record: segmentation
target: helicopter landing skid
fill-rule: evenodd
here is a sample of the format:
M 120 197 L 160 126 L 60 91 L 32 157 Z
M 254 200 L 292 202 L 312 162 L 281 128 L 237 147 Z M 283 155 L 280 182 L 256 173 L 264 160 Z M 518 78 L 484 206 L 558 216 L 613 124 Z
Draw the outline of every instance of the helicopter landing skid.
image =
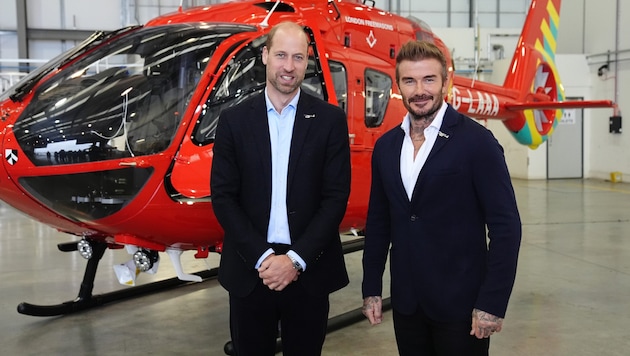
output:
M 37 305 L 24 302 L 20 303 L 17 308 L 18 313 L 33 316 L 56 316 L 69 314 L 99 306 L 112 302 L 131 298 L 160 291 L 197 281 L 197 276 L 203 281 L 216 278 L 218 274 L 218 268 L 205 270 L 188 275 L 187 281 L 177 277 L 98 295 L 92 295 L 97 268 L 109 244 L 102 242 L 93 242 L 92 255 L 87 263 L 82 283 L 76 299 L 55 305 Z M 349 253 L 363 249 L 363 238 L 357 239 L 343 242 L 343 253 Z M 78 242 L 59 244 L 59 251 L 69 252 L 78 250 Z
M 18 305 L 17 310 L 20 314 L 35 316 L 56 316 L 69 314 L 99 306 L 112 302 L 131 298 L 172 288 L 184 284 L 192 283 L 187 280 L 182 280 L 176 277 L 133 287 L 98 295 L 92 295 L 97 267 L 107 247 L 107 243 L 98 242 L 93 244 L 93 256 L 88 260 L 83 279 L 78 295 L 76 299 L 55 305 L 37 305 L 23 302 Z M 193 274 L 204 280 L 216 278 L 218 271 L 218 267 L 213 269 L 201 271 Z M 75 242 L 71 244 L 60 244 L 59 249 L 66 252 L 77 250 Z

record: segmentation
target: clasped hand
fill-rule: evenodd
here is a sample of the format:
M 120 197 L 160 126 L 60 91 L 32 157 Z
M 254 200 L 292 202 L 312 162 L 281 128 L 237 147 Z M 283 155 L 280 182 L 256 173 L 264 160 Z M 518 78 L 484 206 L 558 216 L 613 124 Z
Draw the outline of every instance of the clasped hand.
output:
M 299 273 L 293 266 L 293 264 L 287 255 L 278 255 L 272 254 L 266 258 L 258 269 L 259 277 L 263 280 L 263 284 L 267 286 L 270 290 L 281 291 L 292 282 L 297 281 Z

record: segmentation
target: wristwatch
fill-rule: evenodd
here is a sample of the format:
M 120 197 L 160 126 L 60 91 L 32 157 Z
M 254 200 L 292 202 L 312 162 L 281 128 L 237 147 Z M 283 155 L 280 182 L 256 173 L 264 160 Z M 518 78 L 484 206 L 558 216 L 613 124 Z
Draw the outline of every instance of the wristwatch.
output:
M 291 261 L 293 264 L 293 268 L 297 270 L 298 272 L 302 272 L 303 270 L 302 266 L 301 265 L 296 259 L 289 255 L 286 256 L 291 260 Z

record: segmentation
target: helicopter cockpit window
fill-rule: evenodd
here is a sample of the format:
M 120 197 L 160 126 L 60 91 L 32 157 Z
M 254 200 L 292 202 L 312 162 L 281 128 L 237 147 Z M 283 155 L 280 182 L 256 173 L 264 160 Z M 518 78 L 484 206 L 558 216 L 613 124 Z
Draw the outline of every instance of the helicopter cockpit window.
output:
M 214 142 L 216 128 L 221 111 L 242 102 L 263 90 L 266 82 L 266 68 L 262 61 L 262 52 L 266 39 L 266 35 L 256 39 L 240 50 L 229 63 L 222 75 L 218 80 L 214 91 L 202 107 L 202 111 L 192 138 L 195 143 L 201 146 Z M 324 99 L 324 87 L 322 83 L 323 79 L 318 70 L 319 66 L 313 54 L 313 49 L 309 47 L 309 59 L 306 73 L 301 89 L 317 97 Z
M 392 78 L 388 75 L 374 70 L 368 69 L 365 72 L 365 125 L 368 127 L 377 127 L 381 125 L 383 121 L 387 105 L 390 97 L 392 86 Z
M 222 24 L 218 25 L 198 24 L 184 24 L 143 28 L 118 38 L 114 41 L 99 47 L 59 72 L 35 89 L 32 98 L 13 128 L 18 142 L 29 159 L 36 165 L 57 165 L 98 161 L 153 154 L 163 151 L 171 144 L 193 92 L 208 62 L 221 42 L 234 34 L 254 30 L 252 26 Z

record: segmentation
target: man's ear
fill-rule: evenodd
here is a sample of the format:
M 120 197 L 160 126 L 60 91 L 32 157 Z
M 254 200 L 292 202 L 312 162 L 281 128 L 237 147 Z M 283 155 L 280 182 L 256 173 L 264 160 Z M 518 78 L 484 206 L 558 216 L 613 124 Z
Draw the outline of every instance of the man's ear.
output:
M 262 56 L 262 60 L 263 64 L 267 65 L 268 51 L 267 47 L 265 45 L 263 48 Z

